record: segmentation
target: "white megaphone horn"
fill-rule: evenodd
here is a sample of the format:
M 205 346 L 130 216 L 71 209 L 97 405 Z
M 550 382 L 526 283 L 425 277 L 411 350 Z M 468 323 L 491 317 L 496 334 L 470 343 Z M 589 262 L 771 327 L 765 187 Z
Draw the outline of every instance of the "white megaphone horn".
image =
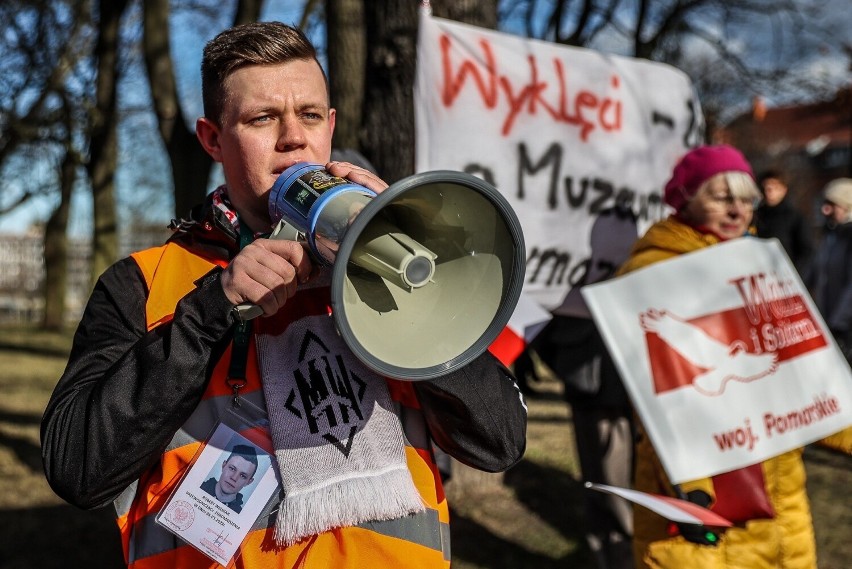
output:
M 433 171 L 408 176 L 379 193 L 340 177 L 331 176 L 321 164 L 298 163 L 279 175 L 269 195 L 269 210 L 278 238 L 305 238 L 315 259 L 333 267 L 331 286 L 332 313 L 338 332 L 356 357 L 375 372 L 392 378 L 413 381 L 437 378 L 467 364 L 484 352 L 505 327 L 518 301 L 523 284 L 526 263 L 521 225 L 507 201 L 494 187 L 473 175 L 452 171 Z M 263 313 L 259 307 L 245 304 L 238 308 L 247 320 Z

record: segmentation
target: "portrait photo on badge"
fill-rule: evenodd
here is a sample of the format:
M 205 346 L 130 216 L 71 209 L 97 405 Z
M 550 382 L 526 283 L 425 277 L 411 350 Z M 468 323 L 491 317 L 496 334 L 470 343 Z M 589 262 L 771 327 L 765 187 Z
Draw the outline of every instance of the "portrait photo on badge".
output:
M 201 484 L 200 489 L 212 496 L 235 512 L 240 513 L 267 469 L 270 465 L 270 460 L 266 453 L 239 435 L 235 434 Z
M 228 565 L 265 506 L 279 488 L 271 454 L 226 424 L 220 422 L 200 452 L 193 460 L 157 518 L 157 523 L 178 536 L 210 558 L 223 565 Z

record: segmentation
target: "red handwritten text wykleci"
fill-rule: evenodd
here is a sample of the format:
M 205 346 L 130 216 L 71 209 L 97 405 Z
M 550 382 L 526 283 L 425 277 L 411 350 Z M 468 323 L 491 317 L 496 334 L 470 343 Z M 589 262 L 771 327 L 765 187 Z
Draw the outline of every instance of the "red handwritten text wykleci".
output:
M 622 103 L 617 97 L 621 82 L 620 78 L 614 74 L 610 77 L 609 97 L 583 88 L 572 94 L 569 90 L 563 62 L 557 58 L 551 59 L 556 82 L 548 82 L 540 78 L 538 60 L 533 54 L 526 57 L 530 77 L 525 85 L 514 85 L 510 76 L 500 73 L 491 44 L 483 38 L 479 43 L 482 53 L 481 60 L 464 58 L 459 62 L 453 62 L 452 39 L 444 33 L 440 39 L 443 79 L 442 92 L 442 102 L 446 108 L 452 107 L 465 85 L 468 78 L 472 80 L 486 109 L 496 109 L 501 92 L 509 105 L 501 130 L 503 136 L 509 135 L 519 114 L 536 115 L 540 109 L 556 122 L 578 126 L 581 141 L 587 142 L 590 134 L 597 129 L 607 132 L 619 132 L 622 127 Z

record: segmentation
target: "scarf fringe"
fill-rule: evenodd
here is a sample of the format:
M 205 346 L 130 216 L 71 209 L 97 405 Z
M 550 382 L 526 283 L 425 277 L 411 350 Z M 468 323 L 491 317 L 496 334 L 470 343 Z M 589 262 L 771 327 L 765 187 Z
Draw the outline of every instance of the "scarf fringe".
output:
M 414 484 L 410 472 L 404 467 L 378 475 L 353 478 L 328 486 L 294 495 L 287 495 L 282 502 L 276 519 L 274 538 L 278 545 L 289 546 L 307 537 L 340 527 L 354 526 L 367 521 L 378 521 L 394 519 L 424 511 L 426 506 Z

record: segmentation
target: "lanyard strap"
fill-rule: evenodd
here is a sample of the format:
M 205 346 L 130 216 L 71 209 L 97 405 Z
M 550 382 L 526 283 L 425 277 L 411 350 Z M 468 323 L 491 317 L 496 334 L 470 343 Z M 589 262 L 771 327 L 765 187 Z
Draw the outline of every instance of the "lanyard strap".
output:
M 239 321 L 234 329 L 230 363 L 225 383 L 234 391 L 234 404 L 238 406 L 239 390 L 246 385 L 246 370 L 249 346 L 252 334 L 252 320 Z M 244 223 L 240 223 L 239 246 L 241 250 L 254 240 L 254 235 L 250 228 Z

